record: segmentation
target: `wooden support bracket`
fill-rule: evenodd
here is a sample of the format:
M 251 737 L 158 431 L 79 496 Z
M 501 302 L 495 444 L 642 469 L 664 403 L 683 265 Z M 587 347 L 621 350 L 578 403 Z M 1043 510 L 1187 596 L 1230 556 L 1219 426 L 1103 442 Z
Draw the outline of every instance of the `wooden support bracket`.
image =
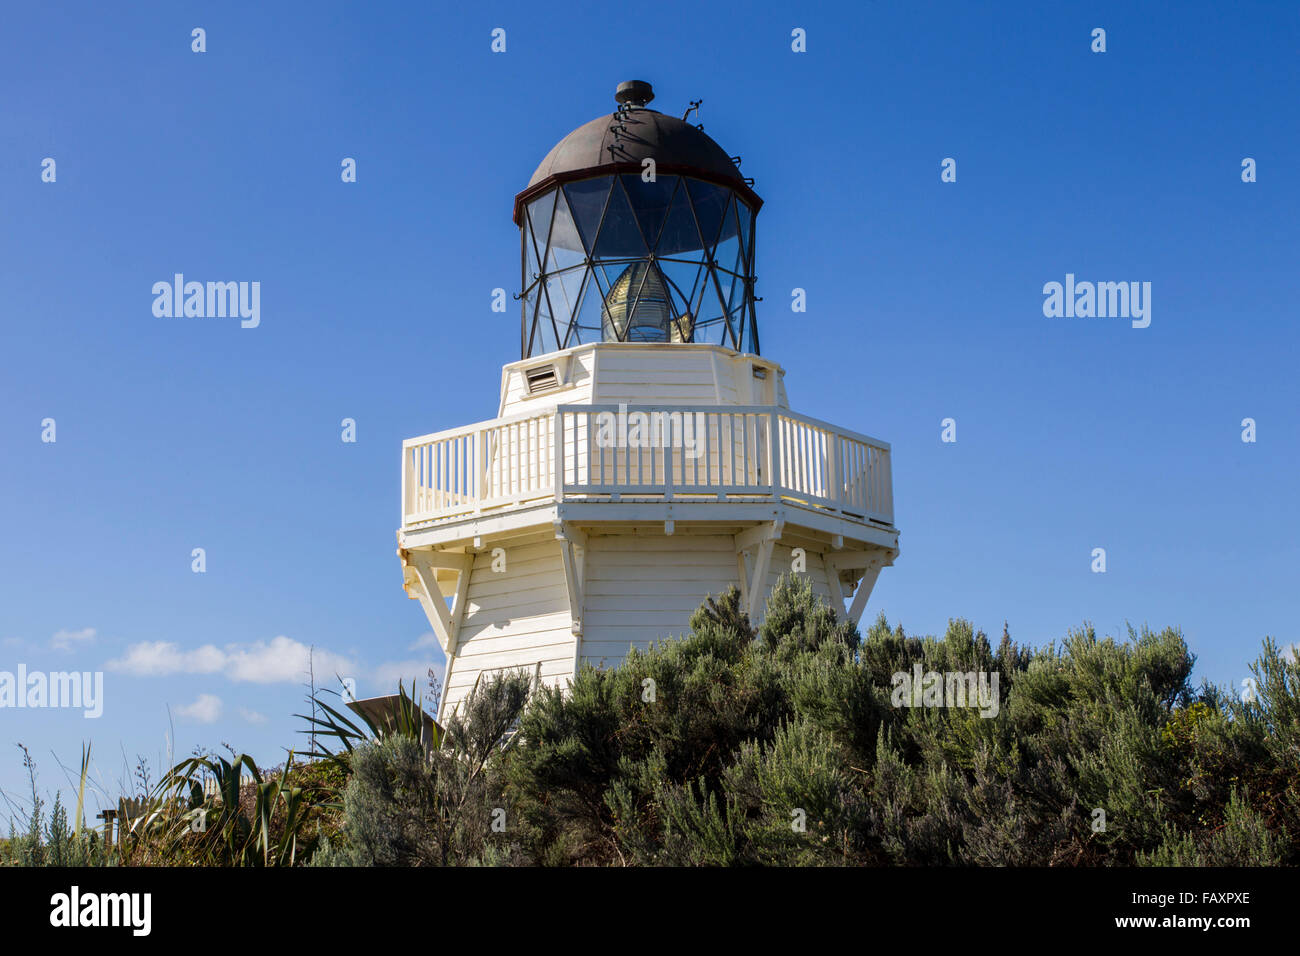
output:
M 751 622 L 756 625 L 766 600 L 766 585 L 772 555 L 775 544 L 783 534 L 785 522 L 784 512 L 777 512 L 772 521 L 763 523 L 735 536 L 738 575 L 740 582 L 742 603 Z M 746 552 L 752 552 L 752 568 L 747 567 Z
M 569 522 L 558 521 L 554 525 L 556 538 L 560 543 L 560 547 L 569 599 L 572 625 L 571 630 L 580 643 L 585 605 L 584 585 L 585 579 L 585 556 L 587 548 L 587 536 Z
M 459 627 L 464 618 L 466 599 L 474 554 L 464 552 L 402 551 L 404 585 L 408 593 L 419 600 L 446 656 L 450 659 L 456 652 Z M 444 592 L 439 580 L 439 571 L 451 572 L 455 577 L 455 593 Z M 449 596 L 452 600 L 451 608 L 446 605 Z
M 828 579 L 837 602 L 837 609 L 843 609 L 843 595 L 840 574 L 845 571 L 861 571 L 860 581 L 847 614 L 848 618 L 858 624 L 880 572 L 886 562 L 886 553 L 879 551 L 848 551 L 828 554 L 825 558 Z

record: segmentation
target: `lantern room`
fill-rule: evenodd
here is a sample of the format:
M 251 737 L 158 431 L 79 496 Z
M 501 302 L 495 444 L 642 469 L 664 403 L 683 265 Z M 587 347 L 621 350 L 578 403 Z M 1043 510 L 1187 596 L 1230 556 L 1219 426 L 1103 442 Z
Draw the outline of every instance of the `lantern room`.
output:
M 759 350 L 754 308 L 754 221 L 762 202 L 738 169 L 739 157 L 731 157 L 698 126 L 647 107 L 654 95 L 649 83 L 631 81 L 618 85 L 615 111 L 576 128 L 549 152 L 515 201 L 514 219 L 521 232 L 522 359 L 595 342 L 713 344 L 756 355 Z

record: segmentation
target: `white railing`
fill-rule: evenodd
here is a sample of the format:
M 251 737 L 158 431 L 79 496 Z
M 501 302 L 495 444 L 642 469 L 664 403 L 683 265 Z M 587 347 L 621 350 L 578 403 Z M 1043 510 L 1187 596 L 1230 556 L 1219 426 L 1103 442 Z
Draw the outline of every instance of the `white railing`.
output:
M 623 497 L 694 498 L 764 497 L 805 503 L 862 520 L 893 522 L 890 445 L 774 406 L 651 406 L 565 405 L 540 414 L 499 419 L 408 440 L 403 443 L 403 520 L 406 528 L 542 500 L 597 500 Z
M 555 492 L 551 468 L 555 414 L 501 418 L 403 442 L 403 497 L 405 522 L 446 518 L 477 512 L 540 497 L 550 497 Z

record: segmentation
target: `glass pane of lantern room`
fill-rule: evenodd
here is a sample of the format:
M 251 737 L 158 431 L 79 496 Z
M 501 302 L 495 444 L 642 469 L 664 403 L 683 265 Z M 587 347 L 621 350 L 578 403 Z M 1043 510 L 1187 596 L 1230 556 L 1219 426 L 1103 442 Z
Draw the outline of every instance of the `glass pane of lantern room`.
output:
M 674 316 L 679 317 L 688 313 L 694 315 L 694 302 L 704 268 L 700 264 L 667 260 L 658 260 L 658 264 L 667 282 L 672 299 Z
M 720 240 L 714 250 L 714 260 L 719 267 L 737 273 L 743 272 L 742 247 L 740 241 L 740 229 L 735 210 L 736 203 L 732 203 L 728 206 L 720 235 Z
M 536 283 L 531 290 L 525 293 L 523 300 L 524 306 L 524 326 L 528 339 L 525 355 L 534 355 L 532 344 L 536 334 L 536 323 L 538 302 L 541 292 L 541 283 Z
M 553 189 L 527 204 L 527 216 L 539 260 L 544 254 L 547 244 L 553 210 L 558 189 Z
M 581 300 L 577 311 L 574 328 L 568 346 L 602 341 L 602 317 L 603 297 L 602 292 L 590 270 L 586 270 L 586 279 L 580 295 Z
M 524 251 L 524 264 L 523 287 L 526 292 L 535 285 L 541 273 L 541 267 L 536 248 L 529 227 L 526 223 L 521 235 Z
M 539 283 L 538 290 L 539 304 L 533 342 L 529 351 L 530 355 L 544 354 L 558 350 L 559 346 L 555 325 L 552 320 L 552 314 L 544 283 Z
M 703 246 L 690 205 L 684 178 L 679 180 L 655 251 L 659 257 L 669 256 L 699 260 Z
M 701 237 L 705 246 L 711 246 L 716 243 L 726 207 L 731 194 L 729 190 L 700 180 L 686 179 L 699 228 Z
M 740 330 L 743 317 L 743 307 L 745 284 L 744 279 L 738 275 L 732 275 L 718 269 L 717 273 L 719 281 L 727 300 L 727 308 L 732 329 Z
M 631 266 L 628 262 L 616 261 L 609 261 L 599 260 L 592 263 L 592 270 L 604 295 L 608 295 L 609 291 L 616 286 L 619 280 Z
M 570 206 L 585 248 L 590 251 L 593 247 L 612 181 L 612 177 L 605 176 L 571 183 L 564 186 L 564 191 Z
M 586 270 L 582 265 L 562 272 L 549 274 L 546 281 L 549 299 L 554 311 L 557 328 L 561 336 L 565 336 L 565 330 L 577 310 L 582 280 Z
M 701 321 L 706 321 L 723 317 L 726 312 L 725 297 L 729 288 L 726 272 L 706 266 L 706 275 L 702 283 L 704 287 L 702 298 L 699 308 L 699 316 Z
M 585 263 L 586 253 L 568 204 L 563 196 L 559 196 L 554 205 L 554 212 L 546 261 L 546 269 L 548 273 L 566 269 Z
M 648 252 L 630 204 L 621 183 L 615 180 L 607 203 L 604 218 L 596 244 L 595 255 L 604 258 L 646 258 Z
M 620 179 L 631 201 L 633 210 L 641 229 L 647 248 L 655 250 L 677 182 L 677 176 L 658 176 L 654 182 L 645 182 L 639 174 L 624 174 Z
M 697 281 L 692 291 L 692 297 L 690 312 L 698 323 L 716 317 L 718 311 L 716 293 L 713 288 L 713 281 L 710 275 L 711 269 L 706 265 L 700 269 Z
M 748 275 L 748 269 L 752 264 L 753 234 L 753 214 L 749 206 L 738 198 L 735 204 L 739 225 L 740 235 L 745 253 L 746 273 Z

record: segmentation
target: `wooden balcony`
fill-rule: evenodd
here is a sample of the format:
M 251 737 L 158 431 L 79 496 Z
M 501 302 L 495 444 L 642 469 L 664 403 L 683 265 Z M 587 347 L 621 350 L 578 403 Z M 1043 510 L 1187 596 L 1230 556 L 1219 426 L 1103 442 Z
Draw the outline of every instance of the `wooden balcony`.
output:
M 785 502 L 835 514 L 850 521 L 887 527 L 894 525 L 890 444 L 774 406 L 586 405 L 562 405 L 538 414 L 506 417 L 406 440 L 403 444 L 402 499 L 404 532 L 534 504 L 636 500 Z

